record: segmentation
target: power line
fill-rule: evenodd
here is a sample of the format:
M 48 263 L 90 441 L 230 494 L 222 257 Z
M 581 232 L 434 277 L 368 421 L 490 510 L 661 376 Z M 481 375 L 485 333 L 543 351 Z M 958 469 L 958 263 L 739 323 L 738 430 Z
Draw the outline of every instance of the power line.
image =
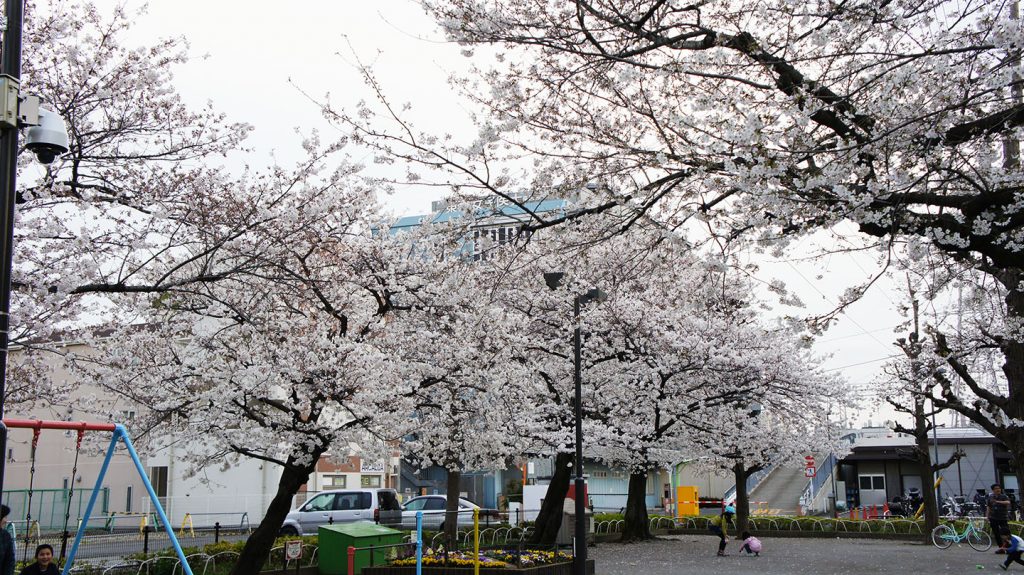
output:
M 836 371 L 852 367 L 874 363 L 900 357 L 901 354 L 893 354 L 888 356 L 864 361 L 856 363 L 846 365 L 838 367 L 825 369 L 825 371 Z

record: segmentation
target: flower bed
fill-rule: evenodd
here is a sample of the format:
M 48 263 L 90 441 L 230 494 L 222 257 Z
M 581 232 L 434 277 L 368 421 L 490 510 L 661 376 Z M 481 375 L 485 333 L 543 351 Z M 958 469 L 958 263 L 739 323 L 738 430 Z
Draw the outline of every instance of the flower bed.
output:
M 534 575 L 570 575 L 572 571 L 572 557 L 568 553 L 539 550 L 514 550 L 497 549 L 480 551 L 480 574 L 485 575 L 520 573 Z M 452 552 L 447 555 L 428 551 L 422 558 L 423 573 L 433 575 L 462 575 L 473 572 L 474 558 L 471 551 Z M 407 575 L 415 573 L 416 559 L 412 557 L 395 560 L 390 565 L 363 568 L 363 573 L 367 575 Z M 593 561 L 588 561 L 587 570 L 588 574 L 593 574 Z

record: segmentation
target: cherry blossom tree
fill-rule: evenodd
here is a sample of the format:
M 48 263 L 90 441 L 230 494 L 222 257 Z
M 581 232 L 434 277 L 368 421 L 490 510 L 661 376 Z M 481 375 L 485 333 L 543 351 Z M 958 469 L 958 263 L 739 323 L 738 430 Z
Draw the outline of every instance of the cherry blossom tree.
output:
M 935 375 L 943 371 L 944 360 L 934 353 L 934 348 L 929 340 L 922 336 L 918 300 L 912 287 L 908 286 L 911 316 L 908 336 L 898 338 L 896 344 L 902 353 L 901 357 L 885 365 L 880 398 L 897 412 L 909 416 L 911 423 L 907 425 L 896 421 L 892 426 L 894 431 L 914 437 L 915 444 L 909 458 L 918 465 L 919 476 L 923 489 L 924 514 L 926 530 L 934 529 L 938 525 L 940 504 L 937 500 L 936 491 L 933 487 L 935 473 L 954 464 L 964 455 L 958 449 L 944 462 L 933 460 L 928 439 L 934 432 L 935 416 L 944 411 L 933 403 L 929 406 L 925 402 L 938 386 Z
M 527 450 L 532 406 L 529 401 L 529 372 L 521 368 L 523 358 L 529 355 L 515 326 L 520 321 L 514 310 L 503 305 L 501 286 L 507 279 L 505 270 L 494 264 L 494 258 L 476 262 L 464 257 L 429 257 L 423 245 L 429 240 L 421 235 L 416 250 L 427 264 L 422 287 L 415 292 L 416 305 L 404 312 L 401 321 L 403 331 L 410 336 L 401 346 L 401 361 L 420 374 L 420 385 L 411 391 L 409 409 L 414 415 L 410 434 L 402 446 L 408 460 L 422 467 L 438 464 L 447 470 L 447 513 L 441 527 L 454 542 L 458 522 L 461 472 L 470 470 L 508 467 L 509 462 Z M 460 252 L 459 243 L 465 242 L 466 230 L 440 227 L 427 230 L 442 253 Z M 408 414 L 399 414 L 394 428 L 408 426 Z
M 219 242 L 218 228 L 237 227 L 246 229 L 205 264 L 211 270 L 233 270 L 217 281 L 193 284 L 187 290 L 135 296 L 136 324 L 126 327 L 121 335 L 99 343 L 101 354 L 79 360 L 78 367 L 113 393 L 124 395 L 145 408 L 136 425 L 144 429 L 159 427 L 164 438 L 208 447 L 186 455 L 194 466 L 247 457 L 279 465 L 283 473 L 260 526 L 250 536 L 233 573 L 259 572 L 295 496 L 329 448 L 354 443 L 366 449 L 400 439 L 407 428 L 384 425 L 411 413 L 406 400 L 421 377 L 414 364 L 399 361 L 410 332 L 393 314 L 418 304 L 415 293 L 422 288 L 422 257 L 404 240 L 373 231 L 376 209 L 372 191 L 360 186 L 340 157 L 328 156 L 317 166 L 304 166 L 294 173 L 280 173 L 218 199 L 224 209 L 209 214 L 197 231 L 211 230 L 206 239 Z M 420 332 L 416 345 L 430 346 L 430 335 Z M 129 298 L 122 297 L 118 305 L 127 307 Z M 323 164 L 341 165 L 332 171 Z
M 807 336 L 787 325 L 770 326 L 761 315 L 765 311 L 751 284 L 740 280 L 738 265 L 723 258 L 699 259 L 685 247 L 633 237 L 633 251 L 595 249 L 594 264 L 614 278 L 612 290 L 593 320 L 603 327 L 593 339 L 600 358 L 587 374 L 594 386 L 593 418 L 602 423 L 593 433 L 600 458 L 631 469 L 623 538 L 629 540 L 650 538 L 646 499 L 648 471 L 699 453 L 708 467 L 725 467 L 734 472 L 737 482 L 738 524 L 743 525 L 749 512 L 745 488 L 747 474 L 774 463 L 784 463 L 825 446 L 827 401 L 844 395 L 839 381 L 822 373 L 807 348 Z M 747 413 L 755 403 L 763 414 L 753 419 Z M 620 243 L 618 237 L 604 245 Z
M 87 325 L 101 325 L 117 316 L 109 297 L 117 294 L 170 292 L 192 283 L 217 279 L 202 262 L 238 231 L 217 230 L 221 241 L 206 243 L 207 254 L 199 252 L 186 220 L 212 207 L 224 189 L 246 184 L 226 175 L 216 164 L 227 154 L 239 148 L 250 127 L 230 122 L 211 107 L 194 111 L 173 90 L 173 69 L 188 61 L 187 45 L 181 38 L 164 40 L 145 47 L 126 46 L 125 36 L 135 15 L 118 6 L 107 15 L 88 2 L 27 2 L 24 38 L 23 91 L 40 95 L 46 105 L 67 121 L 71 149 L 44 171 L 26 159 L 20 164 L 13 279 L 11 344 L 23 349 L 12 366 L 8 405 L 16 410 L 39 398 L 60 401 L 71 387 L 48 376 L 47 358 L 60 351 L 54 344 Z M 187 251 L 191 258 L 177 257 Z
M 410 162 L 418 179 L 428 174 L 460 190 L 484 191 L 527 207 L 519 198 L 544 190 L 568 191 L 588 182 L 601 182 L 580 209 L 566 214 L 534 214 L 524 229 L 545 229 L 600 213 L 606 220 L 597 241 L 650 217 L 691 241 L 753 241 L 756 248 L 782 254 L 801 233 L 851 224 L 890 256 L 905 243 L 911 258 L 925 245 L 994 282 L 1008 326 L 1017 326 L 1024 315 L 1024 261 L 1021 256 L 1019 139 L 1024 117 L 1020 71 L 1021 30 L 1017 3 L 901 2 L 854 6 L 833 3 L 805 4 L 758 0 L 680 5 L 659 0 L 624 3 L 612 1 L 437 0 L 422 3 L 448 36 L 481 64 L 454 83 L 473 102 L 479 136 L 472 142 L 416 132 L 370 74 L 368 80 L 384 109 L 369 106 L 354 113 L 329 112 L 384 155 Z M 941 403 L 993 431 L 1014 455 L 1019 475 L 1024 476 L 1024 427 L 992 423 L 995 413 L 1008 422 L 1024 419 L 1024 338 L 1012 327 L 990 339 L 999 351 L 1006 392 L 981 385 L 947 337 L 938 346 L 967 393 Z M 871 281 L 851 289 L 843 304 L 855 300 Z

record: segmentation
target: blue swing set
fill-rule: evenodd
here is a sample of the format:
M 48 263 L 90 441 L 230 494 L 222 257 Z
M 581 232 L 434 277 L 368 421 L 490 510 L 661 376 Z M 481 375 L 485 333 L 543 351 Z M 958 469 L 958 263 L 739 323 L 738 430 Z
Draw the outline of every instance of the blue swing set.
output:
M 79 422 L 32 420 L 8 419 L 4 418 L 0 432 L 6 434 L 6 429 L 32 429 L 37 436 L 42 429 L 77 431 L 79 447 L 85 431 L 112 432 L 112 437 L 86 508 L 84 515 L 86 520 L 80 522 L 76 535 L 63 567 L 62 575 L 68 575 L 73 565 L 74 559 L 86 529 L 111 460 L 119 440 L 123 443 L 135 466 L 144 485 L 156 512 L 167 533 L 182 567 L 184 575 L 193 574 L 172 527 L 162 507 L 128 434 L 127 430 L 120 424 L 110 424 Z

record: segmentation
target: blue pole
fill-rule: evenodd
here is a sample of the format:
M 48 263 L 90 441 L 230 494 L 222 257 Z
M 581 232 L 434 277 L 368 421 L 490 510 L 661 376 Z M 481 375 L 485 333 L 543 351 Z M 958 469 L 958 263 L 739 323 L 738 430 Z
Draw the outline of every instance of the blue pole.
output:
M 125 428 L 121 425 L 117 425 L 117 429 L 115 432 L 115 437 L 120 434 L 149 495 L 160 520 L 163 524 L 178 557 L 181 562 L 182 568 L 185 575 L 194 575 L 189 565 L 172 527 L 149 480 L 148 476 L 134 448 Z
M 97 477 L 96 483 L 89 500 L 85 513 L 85 519 L 80 522 L 74 541 L 62 570 L 62 575 L 68 575 L 73 564 L 76 553 L 88 524 L 88 522 L 102 486 L 104 478 L 115 450 L 116 445 L 118 438 L 118 432 L 116 429 L 113 435 L 105 457 Z
M 423 545 L 422 536 L 422 527 L 423 511 L 416 511 L 416 518 L 416 575 L 422 575 L 422 549 Z

